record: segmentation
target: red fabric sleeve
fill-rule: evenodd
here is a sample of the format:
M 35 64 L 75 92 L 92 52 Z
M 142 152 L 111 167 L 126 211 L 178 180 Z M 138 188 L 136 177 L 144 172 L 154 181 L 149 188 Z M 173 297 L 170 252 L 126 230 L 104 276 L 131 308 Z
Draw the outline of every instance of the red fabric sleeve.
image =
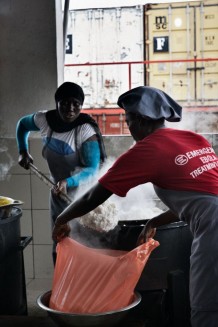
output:
M 118 196 L 125 197 L 128 191 L 138 185 L 153 181 L 154 174 L 157 176 L 157 169 L 158 163 L 155 158 L 152 154 L 152 150 L 146 147 L 138 142 L 135 146 L 119 157 L 113 165 L 104 176 L 99 179 L 99 183 L 103 185 L 107 189 Z M 145 158 L 152 158 L 149 160 Z

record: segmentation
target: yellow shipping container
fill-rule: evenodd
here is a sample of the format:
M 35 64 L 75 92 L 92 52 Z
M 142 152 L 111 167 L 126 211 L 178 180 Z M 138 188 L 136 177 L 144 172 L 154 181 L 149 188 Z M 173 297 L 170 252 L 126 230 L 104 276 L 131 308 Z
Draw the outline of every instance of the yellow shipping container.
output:
M 195 2 L 184 2 L 180 3 L 152 5 L 146 6 L 145 15 L 145 52 L 146 60 L 150 61 L 146 66 L 146 84 L 152 86 L 160 88 L 170 94 L 179 101 L 188 106 L 193 105 L 199 105 L 212 106 L 217 105 L 218 97 L 218 1 L 197 1 Z

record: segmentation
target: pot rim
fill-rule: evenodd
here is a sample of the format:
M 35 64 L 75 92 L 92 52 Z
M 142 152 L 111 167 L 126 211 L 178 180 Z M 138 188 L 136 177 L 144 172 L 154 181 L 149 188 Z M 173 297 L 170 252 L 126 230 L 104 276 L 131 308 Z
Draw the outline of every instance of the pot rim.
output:
M 49 313 L 63 315 L 61 316 L 66 316 L 83 317 L 81 316 L 88 317 L 99 317 L 113 314 L 117 314 L 121 312 L 123 312 L 135 307 L 136 306 L 140 303 L 142 298 L 139 292 L 135 291 L 134 292 L 134 300 L 127 306 L 123 308 L 117 310 L 104 312 L 96 313 L 74 313 L 64 312 L 52 309 L 48 307 L 44 304 L 42 303 L 42 299 L 46 297 L 49 297 L 50 300 L 51 293 L 52 291 L 51 290 L 44 293 L 37 298 L 37 303 L 39 306 L 40 307 L 45 310 Z

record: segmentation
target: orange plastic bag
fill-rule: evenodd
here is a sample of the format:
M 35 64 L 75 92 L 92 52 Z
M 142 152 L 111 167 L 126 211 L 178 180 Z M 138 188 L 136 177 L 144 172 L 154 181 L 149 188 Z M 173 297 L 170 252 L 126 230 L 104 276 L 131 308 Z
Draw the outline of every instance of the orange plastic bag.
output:
M 139 279 L 143 269 L 151 253 L 160 243 L 152 239 L 129 252 L 123 251 L 103 249 L 96 249 L 90 248 L 79 243 L 70 238 L 64 238 L 57 246 L 57 259 L 54 274 L 51 296 L 49 306 L 53 309 L 64 312 L 73 313 L 97 313 L 111 311 L 123 308 L 131 303 L 133 298 L 134 289 Z

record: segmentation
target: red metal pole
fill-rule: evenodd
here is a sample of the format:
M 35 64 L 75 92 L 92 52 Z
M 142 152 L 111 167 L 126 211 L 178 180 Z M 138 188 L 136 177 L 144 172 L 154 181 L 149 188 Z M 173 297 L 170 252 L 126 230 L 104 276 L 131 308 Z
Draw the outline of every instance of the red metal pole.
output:
M 151 60 L 141 61 L 115 62 L 109 62 L 91 63 L 89 62 L 81 64 L 65 64 L 66 67 L 75 66 L 91 66 L 108 65 L 113 65 L 118 64 L 122 65 L 143 64 L 165 63 L 187 62 L 203 62 L 214 61 L 218 61 L 218 58 L 203 58 L 205 59 L 199 58 L 196 58 L 192 59 L 185 59 L 167 60 Z
M 128 64 L 129 80 L 129 91 L 131 88 L 131 83 L 132 85 L 131 80 L 131 63 Z

